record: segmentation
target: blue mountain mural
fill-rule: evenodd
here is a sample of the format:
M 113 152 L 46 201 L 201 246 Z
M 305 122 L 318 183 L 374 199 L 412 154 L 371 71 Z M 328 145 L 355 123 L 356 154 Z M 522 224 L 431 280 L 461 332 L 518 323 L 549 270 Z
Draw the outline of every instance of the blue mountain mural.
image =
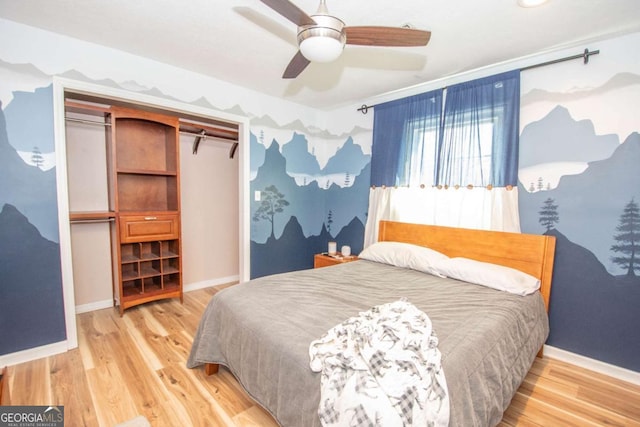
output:
M 0 183 L 0 205 L 8 203 L 14 206 L 34 224 L 43 236 L 52 241 L 58 241 L 58 224 L 55 168 L 44 171 L 33 165 L 27 165 L 17 153 L 15 146 L 22 147 L 26 145 L 22 142 L 10 142 L 8 134 L 8 127 L 29 129 L 30 124 L 22 120 L 17 120 L 15 114 L 13 123 L 8 123 L 0 102 Z M 22 100 L 31 96 L 41 96 L 17 91 L 13 100 L 7 109 L 16 102 L 24 106 L 33 106 L 31 102 Z M 49 102 L 47 114 L 40 110 L 42 114 L 53 116 L 52 106 Z M 29 150 L 33 149 L 33 141 L 29 140 L 27 144 Z M 48 139 L 52 139 L 53 131 L 52 127 L 49 131 Z M 41 141 L 40 148 L 47 146 L 47 142 Z M 22 112 L 28 118 L 30 113 Z
M 574 121 L 565 107 L 557 107 L 540 121 L 526 126 L 521 137 L 521 166 L 559 162 L 586 162 L 588 166 L 584 173 L 563 176 L 555 189 L 528 193 L 520 182 L 519 201 L 521 228 L 526 233 L 542 233 L 546 231 L 540 223 L 540 212 L 546 199 L 552 199 L 557 208 L 559 221 L 547 233 L 557 238 L 550 309 L 551 332 L 547 343 L 572 352 L 640 372 L 640 342 L 637 338 L 637 326 L 640 322 L 640 278 L 628 274 L 625 268 L 612 262 L 614 237 L 625 207 L 631 200 L 640 201 L 640 134 L 634 132 L 620 144 L 618 135 L 597 135 L 590 120 Z
M 315 180 L 301 186 L 297 184 L 294 178 L 287 174 L 287 162 L 280 152 L 278 143 L 274 140 L 266 151 L 264 163 L 258 170 L 256 177 L 251 183 L 251 192 L 260 191 L 271 185 L 275 185 L 290 204 L 281 214 L 276 215 L 274 223 L 276 239 L 280 236 L 289 217 L 294 215 L 298 220 L 305 236 L 317 235 L 322 227 L 327 221 L 330 209 L 332 213 L 331 233 L 336 233 L 356 216 L 360 218 L 361 222 L 366 222 L 366 213 L 368 205 L 368 190 L 370 178 L 370 170 L 368 164 L 352 179 L 352 185 L 348 187 L 342 187 L 332 184 L 326 189 L 321 189 Z M 251 234 L 253 241 L 261 243 L 266 241 L 271 232 L 270 224 L 263 221 L 252 221 Z M 251 201 L 251 213 L 255 212 L 261 202 Z
M 315 156 L 308 151 L 308 142 L 304 135 L 294 132 L 291 140 L 282 146 L 282 156 L 286 159 L 287 171 L 289 173 L 302 173 L 310 175 L 318 175 L 320 172 L 320 167 Z
M 354 179 L 370 161 L 370 156 L 364 154 L 361 147 L 353 142 L 353 138 L 348 137 L 345 142 L 328 161 L 324 168 L 320 169 L 319 163 L 315 155 L 309 151 L 308 142 L 305 136 L 294 132 L 292 139 L 282 146 L 282 154 L 286 161 L 286 168 L 287 174 L 295 178 L 298 185 L 306 185 L 312 181 L 317 181 L 319 186 L 326 189 L 332 184 L 336 184 L 341 187 L 346 187 L 351 185 Z
M 26 349 L 62 341 L 66 338 L 63 301 L 59 245 L 44 238 L 32 224 L 12 205 L 4 203 L 0 216 L 0 323 L 2 330 L 0 345 L 0 354 L 7 354 Z
M 347 173 L 353 176 L 358 175 L 371 160 L 371 156 L 364 154 L 360 146 L 354 143 L 352 138 L 350 136 L 341 148 L 328 160 L 327 164 L 322 170 L 323 174 L 342 174 Z
M 9 140 L 14 148 L 19 151 L 30 152 L 36 145 L 44 153 L 54 152 L 53 123 L 53 91 L 51 86 L 39 88 L 32 92 L 14 91 L 12 100 L 6 107 L 4 114 L 9 125 L 7 131 Z
M 58 226 L 55 175 L 55 168 L 45 172 L 36 167 L 25 164 L 13 147 L 21 144 L 10 144 L 7 132 L 7 123 L 0 103 L 0 183 L 0 206 L 4 206 L 0 215 L 0 323 L 4 327 L 0 344 L 0 355 L 64 340 L 66 334 L 64 314 L 59 245 L 54 241 L 58 239 Z M 16 93 L 13 104 L 30 95 L 26 93 Z M 29 126 L 19 120 L 20 126 Z M 24 105 L 33 105 L 26 101 Z
M 364 224 L 367 216 L 369 198 L 370 176 L 370 163 L 367 163 L 357 176 L 353 180 L 353 184 L 348 187 L 340 187 L 336 185 L 332 185 L 327 189 L 325 194 L 326 200 L 326 209 L 325 221 L 326 223 L 329 211 L 331 211 L 333 223 L 331 224 L 330 231 L 336 238 L 339 246 L 346 244 L 351 246 L 354 254 L 357 254 L 356 248 L 362 247 L 364 233 L 360 236 L 359 241 L 352 239 L 347 240 L 339 239 L 335 233 L 339 233 L 342 227 L 356 217 Z
M 556 249 L 550 308 L 550 321 L 551 329 L 548 344 L 632 370 L 640 372 L 640 342 L 637 338 L 637 328 L 640 323 L 640 277 L 612 276 L 590 251 L 570 241 L 559 230 L 551 230 L 548 234 L 556 237 Z
M 256 135 L 250 132 L 250 170 L 255 171 L 259 169 L 264 163 L 266 150 L 264 145 L 258 142 Z
M 290 217 L 279 240 L 269 237 L 265 243 L 251 242 L 251 278 L 255 278 L 273 274 L 306 269 L 313 267 L 313 258 L 316 253 L 326 252 L 328 242 L 335 239 L 329 233 L 324 225 L 318 235 L 305 237 L 301 227 L 296 217 Z M 360 243 L 352 247 L 353 253 L 359 253 L 362 249 L 362 243 L 364 232 L 364 225 L 358 218 L 354 218 L 348 225 L 341 230 L 337 237 L 341 241 L 359 241 Z
M 609 249 L 614 242 L 613 235 L 625 205 L 632 199 L 640 202 L 640 167 L 640 134 L 632 133 L 623 143 L 619 144 L 611 156 L 604 160 L 590 162 L 588 168 L 581 174 L 562 177 L 556 189 L 529 193 L 521 186 L 519 206 L 522 232 L 539 233 L 544 231 L 538 221 L 538 212 L 547 198 L 552 198 L 558 206 L 558 211 L 560 219 L 558 227 L 568 239 L 592 251 L 611 274 L 622 274 L 622 270 L 611 261 L 612 253 Z
M 280 200 L 279 209 L 271 215 L 256 215 L 263 201 L 251 201 L 252 224 L 251 229 L 251 278 L 283 272 L 311 268 L 314 254 L 325 251 L 330 240 L 337 240 L 338 246 L 350 245 L 354 254 L 359 253 L 362 249 L 368 201 L 370 174 L 369 156 L 364 155 L 360 147 L 353 143 L 352 138 L 348 138 L 343 145 L 328 162 L 324 170 L 320 170 L 317 159 L 308 150 L 308 141 L 303 134 L 294 133 L 292 139 L 280 149 L 278 142 L 274 139 L 264 153 L 264 158 L 251 184 L 251 192 L 261 191 L 265 201 L 277 191 Z M 331 172 L 332 180 L 324 180 L 325 186 L 321 188 L 316 179 Z M 302 184 L 291 174 L 302 174 L 310 179 L 302 179 Z M 263 146 L 255 138 L 252 143 Z M 335 179 L 341 179 L 340 185 L 336 184 Z
M 526 125 L 520 137 L 520 156 L 519 167 L 523 168 L 534 165 L 552 162 L 588 162 L 608 158 L 619 145 L 619 139 L 617 135 L 596 135 L 593 124 L 590 120 L 575 121 L 565 107 L 558 105 L 541 120 Z

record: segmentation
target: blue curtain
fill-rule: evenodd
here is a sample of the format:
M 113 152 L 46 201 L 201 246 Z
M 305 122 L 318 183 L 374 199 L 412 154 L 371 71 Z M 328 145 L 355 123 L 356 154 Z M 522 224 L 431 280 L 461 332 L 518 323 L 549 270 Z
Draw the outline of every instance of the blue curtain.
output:
M 376 105 L 375 110 L 373 136 L 371 168 L 371 184 L 377 186 L 400 186 L 409 185 L 410 177 L 424 174 L 424 168 L 432 171 L 433 165 L 424 165 L 422 151 L 431 149 L 435 151 L 436 145 L 429 144 L 428 138 L 432 137 L 434 131 L 437 139 L 439 132 L 442 110 L 442 89 Z M 431 129 L 432 132 L 424 132 Z
M 371 168 L 371 184 L 377 186 L 406 186 L 418 183 L 448 185 L 498 186 L 517 185 L 518 154 L 519 150 L 520 72 L 517 70 L 456 85 L 446 89 L 446 98 L 443 115 L 442 109 L 443 97 L 442 89 L 381 104 L 375 106 Z
M 437 170 L 437 184 L 448 185 L 498 186 L 517 185 L 517 176 L 519 145 L 520 71 L 516 70 L 456 85 L 447 89 L 442 129 L 438 151 Z

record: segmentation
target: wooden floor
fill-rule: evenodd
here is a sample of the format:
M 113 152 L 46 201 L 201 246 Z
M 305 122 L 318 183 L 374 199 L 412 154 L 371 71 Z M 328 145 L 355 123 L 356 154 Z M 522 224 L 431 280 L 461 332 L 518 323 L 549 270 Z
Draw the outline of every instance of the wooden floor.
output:
M 66 426 L 112 426 L 143 414 L 153 426 L 277 426 L 274 420 L 247 396 L 229 372 L 222 367 L 218 375 L 206 377 L 202 369 L 187 369 L 185 364 L 201 314 L 216 289 L 206 289 L 185 294 L 183 306 L 176 300 L 152 303 L 127 310 L 122 318 L 114 308 L 78 315 L 79 348 L 63 354 L 9 367 L 7 371 L 10 405 L 64 405 Z M 603 376 L 551 359 L 538 359 L 509 407 L 500 426 L 640 426 L 640 387 Z

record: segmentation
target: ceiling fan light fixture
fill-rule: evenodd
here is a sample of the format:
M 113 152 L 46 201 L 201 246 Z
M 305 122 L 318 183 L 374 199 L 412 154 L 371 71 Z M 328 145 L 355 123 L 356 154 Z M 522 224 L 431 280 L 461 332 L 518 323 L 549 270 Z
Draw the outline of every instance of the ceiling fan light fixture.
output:
M 304 39 L 300 44 L 300 50 L 304 57 L 313 62 L 331 62 L 337 59 L 341 54 L 345 45 L 335 38 L 326 36 L 314 36 Z
M 317 22 L 317 26 L 305 26 L 299 27 L 298 37 L 298 42 L 300 51 L 305 58 L 312 62 L 331 62 L 337 59 L 341 54 L 344 48 L 346 41 L 346 35 L 344 31 L 344 23 L 340 20 L 332 16 L 319 14 L 321 15 L 312 15 L 313 20 Z

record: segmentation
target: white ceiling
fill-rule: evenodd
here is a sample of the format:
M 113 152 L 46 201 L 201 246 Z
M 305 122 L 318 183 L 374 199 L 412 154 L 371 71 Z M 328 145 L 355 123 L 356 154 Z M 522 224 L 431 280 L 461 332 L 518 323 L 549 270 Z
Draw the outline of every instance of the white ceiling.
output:
M 197 72 L 268 94 L 319 109 L 330 109 L 349 104 L 357 104 L 373 96 L 504 61 L 621 34 L 640 31 L 640 0 L 551 0 L 540 8 L 520 8 L 515 0 L 328 0 L 329 11 L 350 26 L 367 25 L 402 26 L 406 24 L 433 32 L 427 47 L 398 48 L 346 46 L 343 54 L 337 61 L 327 64 L 312 63 L 296 80 L 282 80 L 281 75 L 296 51 L 296 26 L 258 0 L 0 0 L 0 17 L 114 48 Z M 310 15 L 317 10 L 318 0 L 291 0 Z

